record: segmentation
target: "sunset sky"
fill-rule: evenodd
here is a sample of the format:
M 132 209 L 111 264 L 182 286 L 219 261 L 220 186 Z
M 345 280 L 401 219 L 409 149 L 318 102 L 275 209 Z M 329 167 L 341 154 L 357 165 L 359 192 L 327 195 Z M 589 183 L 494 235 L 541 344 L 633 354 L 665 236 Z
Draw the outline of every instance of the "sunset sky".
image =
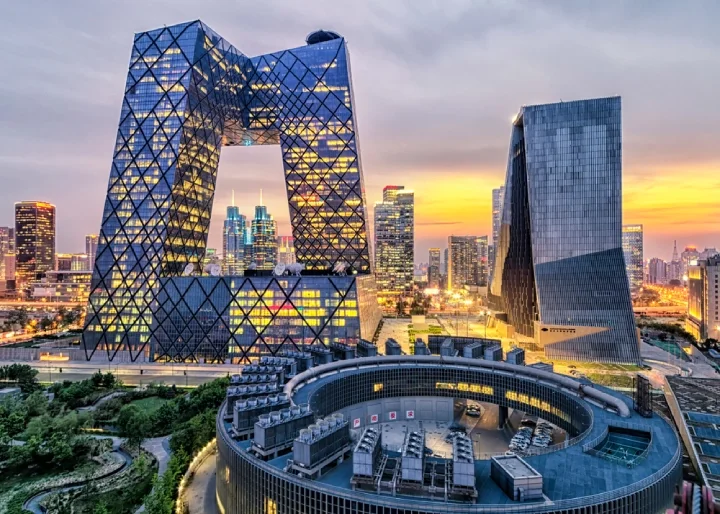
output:
M 304 45 L 305 35 L 319 28 L 335 30 L 347 39 L 351 55 L 356 110 L 367 199 L 371 207 L 386 184 L 402 184 L 416 192 L 416 262 L 427 261 L 428 246 L 445 247 L 448 234 L 489 235 L 491 190 L 503 184 L 512 117 L 521 105 L 616 95 L 623 96 L 624 221 L 645 225 L 645 257 L 671 258 L 672 244 L 720 247 L 720 100 L 719 2 L 633 1 L 393 1 L 363 2 L 207 0 L 55 0 L 5 2 L 0 19 L 0 113 L 0 226 L 13 224 L 13 202 L 23 200 L 44 200 L 56 204 L 58 212 L 58 252 L 83 252 L 85 234 L 99 231 L 133 33 L 199 18 L 248 56 Z M 242 213 L 251 215 L 262 187 L 264 200 L 279 223 L 281 236 L 290 233 L 280 151 L 277 147 L 223 149 L 209 246 L 221 248 L 221 225 L 233 189 Z

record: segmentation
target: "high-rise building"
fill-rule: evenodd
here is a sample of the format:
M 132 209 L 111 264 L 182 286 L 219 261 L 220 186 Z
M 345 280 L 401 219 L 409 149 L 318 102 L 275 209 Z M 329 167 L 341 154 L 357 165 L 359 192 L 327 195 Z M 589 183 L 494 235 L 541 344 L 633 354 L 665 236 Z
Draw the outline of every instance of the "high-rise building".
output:
M 13 253 L 11 249 L 11 238 L 14 238 L 13 229 L 10 227 L 0 227 L 0 279 L 4 290 L 4 281 L 9 280 L 6 276 L 6 271 L 5 258 Z
M 255 264 L 257 270 L 271 270 L 277 265 L 277 223 L 267 211 L 267 207 L 262 205 L 255 206 L 255 216 L 251 223 L 252 243 L 252 259 Z
M 87 271 L 92 272 L 97 254 L 98 238 L 98 234 L 90 234 L 85 236 L 85 253 L 87 256 Z
M 489 272 L 488 260 L 489 256 L 489 251 L 488 236 L 478 236 L 476 239 L 477 245 L 478 259 L 476 271 L 475 284 L 473 285 L 482 286 L 486 286 L 488 282 Z
M 712 247 L 713 248 L 706 248 L 701 252 L 700 252 L 698 257 L 698 261 L 703 260 L 707 260 L 712 257 L 716 256 L 720 253 L 716 248 Z
M 683 274 L 682 267 L 682 262 L 679 256 L 677 248 L 677 242 L 675 239 L 673 247 L 673 251 L 671 260 L 668 264 L 668 282 L 673 281 L 682 281 Z
M 503 186 L 492 190 L 492 240 L 488 250 L 489 276 L 492 276 L 492 272 L 494 268 L 494 264 L 495 248 L 497 247 L 501 225 L 501 220 L 502 208 L 504 199 L 505 187 Z
M 61 271 L 72 271 L 72 266 L 73 254 L 57 253 L 55 256 L 55 264 L 52 270 Z
M 651 258 L 648 264 L 648 283 L 663 285 L 668 283 L 670 279 L 668 278 L 669 268 L 669 263 L 659 258 Z
M 720 340 L 720 294 L 718 289 L 720 280 L 720 257 L 715 256 L 702 260 L 688 267 L 688 308 L 686 322 L 686 329 L 697 339 L 701 341 L 710 338 Z
M 447 290 L 457 290 L 461 289 L 466 285 L 477 285 L 478 265 L 479 261 L 478 250 L 478 236 L 457 236 L 453 235 L 448 238 Z
M 690 245 L 690 246 L 685 247 L 684 251 L 680 254 L 681 270 L 681 278 L 683 281 L 687 281 L 688 270 L 691 265 L 696 265 L 700 258 L 700 253 L 695 246 Z
M 412 288 L 414 264 L 414 192 L 406 189 L 402 186 L 388 185 L 383 190 L 383 201 L 375 204 L 374 214 L 375 260 L 376 280 L 379 294 L 383 296 L 397 296 Z
M 508 321 L 520 335 L 533 338 L 552 359 L 631 363 L 640 362 L 639 346 L 622 248 L 622 216 L 621 99 L 616 97 L 523 107 L 514 120 L 505 187 L 505 196 L 495 270 L 489 296 L 496 309 L 504 311 Z
M 79 253 L 81 254 L 72 254 L 71 259 L 71 271 L 76 271 L 78 272 L 83 271 L 88 272 L 92 269 L 90 265 L 90 257 L 86 254 Z
M 102 223 L 83 342 L 88 359 L 99 349 L 112 360 L 118 351 L 129 351 L 131 358 L 190 360 L 246 360 L 287 347 L 335 342 L 355 343 L 362 337 L 371 338 L 379 321 L 367 238 L 366 205 L 358 148 L 348 53 L 345 39 L 330 30 L 310 34 L 304 46 L 248 58 L 200 21 L 193 21 L 137 34 L 134 39 Z M 280 145 L 296 258 L 311 274 L 279 280 L 262 274 L 251 277 L 181 276 L 189 264 L 198 264 L 205 255 L 221 147 L 259 145 Z M 340 261 L 348 263 L 358 274 L 341 278 L 322 274 Z M 269 252 L 276 236 L 274 232 L 262 262 L 276 260 Z M 258 233 L 270 235 L 266 222 L 255 226 Z M 322 309 L 301 309 L 311 304 Z M 257 291 L 265 291 L 259 303 Z
M 440 248 L 430 248 L 429 251 L 428 278 L 428 287 L 433 288 L 438 288 L 440 285 L 440 275 L 441 263 Z
M 277 236 L 277 250 L 278 248 L 277 260 L 278 264 L 281 264 L 286 266 L 295 262 L 294 243 L 292 236 Z
M 241 275 L 243 271 L 249 264 L 245 251 L 246 247 L 246 241 L 249 237 L 246 217 L 239 212 L 239 207 L 235 206 L 234 195 L 234 191 L 232 191 L 232 197 L 231 206 L 227 206 L 226 217 L 223 227 L 223 274 L 231 276 Z
M 624 256 L 626 272 L 628 279 L 631 293 L 637 292 L 642 288 L 644 275 L 643 268 L 643 226 L 640 224 L 623 225 L 622 230 L 622 247 Z
M 55 233 L 56 227 L 55 206 L 46 202 L 30 201 L 24 201 L 15 203 L 16 278 L 19 290 L 46 272 L 53 270 L 55 263 Z

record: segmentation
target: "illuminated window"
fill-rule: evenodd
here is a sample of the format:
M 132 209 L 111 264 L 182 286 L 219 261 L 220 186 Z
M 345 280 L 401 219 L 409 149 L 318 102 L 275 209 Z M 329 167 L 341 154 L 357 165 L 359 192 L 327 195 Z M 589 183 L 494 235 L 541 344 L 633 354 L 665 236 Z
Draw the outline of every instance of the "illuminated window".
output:
M 375 392 L 379 392 L 383 390 L 383 384 L 381 383 L 375 383 L 373 386 L 373 391 Z

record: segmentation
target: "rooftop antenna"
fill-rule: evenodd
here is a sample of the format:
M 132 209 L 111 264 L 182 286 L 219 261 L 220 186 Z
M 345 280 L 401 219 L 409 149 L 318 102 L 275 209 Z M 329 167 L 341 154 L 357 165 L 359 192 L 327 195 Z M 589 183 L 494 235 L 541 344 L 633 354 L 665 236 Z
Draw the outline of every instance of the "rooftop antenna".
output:
M 264 205 L 263 204 L 262 193 L 262 189 L 260 189 L 260 206 Z
M 234 208 L 235 204 L 234 193 L 234 189 L 232 190 L 231 201 L 231 206 L 233 206 Z

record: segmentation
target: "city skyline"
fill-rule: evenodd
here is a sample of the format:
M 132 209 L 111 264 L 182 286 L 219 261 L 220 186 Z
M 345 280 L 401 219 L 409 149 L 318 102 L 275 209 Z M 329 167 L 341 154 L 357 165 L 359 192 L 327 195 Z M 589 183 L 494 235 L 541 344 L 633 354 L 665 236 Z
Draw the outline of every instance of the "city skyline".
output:
M 292 8 L 281 15 L 268 13 L 265 5 L 252 10 L 253 19 L 239 18 L 240 8 L 217 2 L 216 19 L 207 20 L 230 38 L 244 32 L 271 34 L 254 42 L 256 54 L 297 43 L 289 32 L 303 34 L 324 25 L 345 35 L 358 58 L 354 65 L 360 125 L 376 128 L 363 134 L 364 162 L 369 205 L 379 200 L 384 183 L 401 182 L 416 191 L 416 255 L 425 257 L 430 246 L 442 246 L 449 234 L 490 233 L 491 190 L 502 184 L 506 155 L 507 121 L 519 105 L 618 94 L 625 99 L 624 224 L 642 223 L 646 231 L 645 254 L 669 260 L 674 238 L 681 248 L 692 244 L 700 248 L 718 246 L 717 205 L 696 192 L 716 188 L 713 123 L 717 108 L 710 93 L 717 56 L 700 43 L 711 28 L 710 17 L 670 4 L 659 4 L 651 17 L 614 4 L 592 7 L 590 13 L 536 6 L 524 11 L 513 6 L 473 7 L 448 6 L 447 12 L 410 13 L 402 6 L 377 7 L 390 21 L 407 19 L 400 27 L 386 28 L 368 6 L 353 7 L 355 22 L 339 15 L 337 6 L 312 3 L 297 12 Z M 130 14 L 118 7 L 94 6 L 81 13 L 77 3 L 68 2 L 61 12 L 50 9 L 32 14 L 39 31 L 30 43 L 34 60 L 27 63 L 19 49 L 2 57 L 16 71 L 5 84 L 6 117 L 0 151 L 6 182 L 0 193 L 0 225 L 11 224 L 13 202 L 37 198 L 58 205 L 58 252 L 81 252 L 83 235 L 99 231 L 103 203 L 97 200 L 107 185 L 109 141 L 117 122 L 117 106 L 122 94 L 122 68 L 128 62 L 124 35 L 167 22 L 162 7 L 151 4 L 141 13 Z M 232 192 L 253 176 L 236 201 L 248 213 L 257 189 L 264 188 L 270 212 L 275 212 L 280 234 L 290 234 L 282 179 L 275 174 L 278 156 L 266 148 L 223 156 L 208 246 L 221 248 L 223 212 Z M 461 57 L 493 70 L 505 61 L 500 51 L 510 38 L 540 15 L 545 23 L 536 29 L 549 34 L 530 56 L 517 56 L 507 77 L 491 76 L 472 100 L 462 93 L 475 83 L 471 71 L 452 81 L 411 81 L 421 70 L 414 28 L 432 16 L 442 26 L 457 27 L 457 31 L 443 30 L 442 54 L 438 50 L 427 56 L 448 72 Z M 550 59 L 542 76 L 530 69 L 533 80 L 517 80 L 528 70 L 520 60 L 559 52 L 580 27 L 591 35 L 583 40 L 583 65 L 578 67 L 574 59 Z M 2 22 L 10 49 L 15 49 L 15 32 L 31 14 L 25 5 L 13 5 Z M 43 115 L 26 126 L 20 106 L 31 93 Z M 377 84 L 380 73 L 409 92 L 401 98 Z M 607 41 L 596 37 L 610 20 L 623 19 Z M 197 16 L 190 7 L 179 5 L 175 22 Z M 29 149 L 39 137 L 49 142 L 42 157 Z M 704 73 L 706 80 L 679 84 L 677 76 Z M 456 112 L 463 101 L 461 114 L 449 121 L 435 115 L 439 109 Z M 377 26 L 378 41 L 373 41 L 361 29 L 368 22 Z M 414 116 L 436 119 L 437 130 L 427 130 Z M 68 47 L 58 63 L 54 42 L 63 39 Z M 649 92 L 643 79 L 649 67 L 656 86 Z M 488 18 L 474 34 L 465 22 Z M 82 49 L 90 53 L 94 66 L 86 66 Z M 107 22 L 87 23 L 87 16 L 99 17 Z M 439 137 L 437 132 L 453 132 L 454 138 Z M 633 69 L 637 62 L 644 62 L 644 70 Z M 42 65 L 43 80 L 34 80 Z M 662 40 L 652 33 L 661 27 Z M 50 25 L 55 16 L 63 23 Z M 92 109 L 79 109 L 87 101 Z M 602 77 L 595 72 L 602 65 Z

